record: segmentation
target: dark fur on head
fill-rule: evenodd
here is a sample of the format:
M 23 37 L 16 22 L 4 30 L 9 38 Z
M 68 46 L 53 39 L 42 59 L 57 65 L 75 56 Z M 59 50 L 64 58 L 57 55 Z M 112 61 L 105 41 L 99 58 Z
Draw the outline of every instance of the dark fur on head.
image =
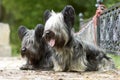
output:
M 79 35 L 75 35 L 73 31 L 72 30 L 74 24 L 75 16 L 75 11 L 73 7 L 69 5 L 68 5 L 59 13 L 55 13 L 54 11 L 50 12 L 50 11 L 44 14 L 46 20 L 44 32 L 43 36 L 48 44 L 52 46 L 54 48 L 55 52 L 56 53 L 53 53 L 52 59 L 54 66 L 53 70 L 54 69 L 56 71 L 83 71 L 90 70 L 88 71 L 94 70 L 92 71 L 99 70 L 109 70 L 114 68 L 114 64 L 111 58 L 107 57 L 105 53 L 100 49 L 88 43 L 81 40 Z M 47 16 L 48 14 L 48 18 Z
M 26 64 L 21 67 L 20 69 L 24 70 L 29 69 L 30 69 L 47 68 L 45 69 L 50 68 L 52 67 L 52 63 L 50 59 L 52 50 L 46 43 L 44 39 L 42 37 L 44 29 L 44 26 L 42 24 L 38 24 L 35 28 L 34 30 L 30 30 L 23 26 L 20 26 L 18 30 L 18 35 L 22 42 L 21 45 L 21 53 L 22 57 L 26 57 L 27 59 L 27 60 Z

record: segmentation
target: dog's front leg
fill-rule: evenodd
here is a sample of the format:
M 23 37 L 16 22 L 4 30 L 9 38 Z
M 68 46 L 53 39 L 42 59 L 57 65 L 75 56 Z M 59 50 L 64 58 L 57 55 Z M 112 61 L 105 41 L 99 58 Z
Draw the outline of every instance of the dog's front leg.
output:
M 31 65 L 31 63 L 29 59 L 27 59 L 26 64 L 25 64 L 21 67 L 19 68 L 22 70 L 34 70 L 35 69 L 33 65 Z
M 53 70 L 55 71 L 59 71 L 57 72 L 61 71 L 64 71 L 64 67 L 61 65 L 59 63 L 54 57 L 52 57 L 53 65 L 54 65 Z
M 22 70 L 28 70 L 29 64 L 29 59 L 27 59 L 26 64 L 23 65 L 19 68 Z

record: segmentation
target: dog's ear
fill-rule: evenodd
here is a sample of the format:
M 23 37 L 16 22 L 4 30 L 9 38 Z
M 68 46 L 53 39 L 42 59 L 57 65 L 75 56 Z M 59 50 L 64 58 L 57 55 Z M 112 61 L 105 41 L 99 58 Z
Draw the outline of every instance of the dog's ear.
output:
M 27 28 L 24 26 L 20 26 L 18 29 L 18 35 L 21 40 L 22 40 L 25 35 L 27 32 Z
M 35 28 L 35 39 L 39 42 L 42 37 L 44 29 L 44 26 L 41 24 L 37 24 Z
M 44 13 L 44 18 L 45 22 L 48 20 L 51 15 L 51 14 L 50 10 L 46 10 Z
M 64 19 L 64 20 L 67 25 L 67 26 L 72 28 L 74 26 L 75 16 L 75 12 L 74 8 L 70 5 L 67 5 L 62 11 L 62 12 Z

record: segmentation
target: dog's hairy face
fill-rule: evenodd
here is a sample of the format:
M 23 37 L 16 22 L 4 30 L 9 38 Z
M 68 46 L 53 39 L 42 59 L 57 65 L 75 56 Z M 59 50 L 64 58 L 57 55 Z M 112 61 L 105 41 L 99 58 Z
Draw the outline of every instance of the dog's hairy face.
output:
M 30 30 L 28 29 L 24 26 L 20 26 L 18 30 L 18 35 L 22 42 L 21 47 L 21 53 L 22 57 L 30 57 L 28 58 L 36 57 L 33 55 L 38 55 L 39 46 L 40 44 L 39 43 L 42 38 L 44 28 L 43 25 L 39 24 L 38 24 L 35 29 L 36 30 Z
M 56 13 L 53 11 L 50 12 L 49 10 L 45 11 L 44 15 L 46 23 L 45 22 L 45 27 L 43 36 L 48 43 L 49 45 L 53 47 L 53 46 L 62 47 L 66 45 L 70 39 L 71 35 L 71 30 L 74 24 L 75 12 L 73 7 L 69 5 L 65 7 L 60 13 Z

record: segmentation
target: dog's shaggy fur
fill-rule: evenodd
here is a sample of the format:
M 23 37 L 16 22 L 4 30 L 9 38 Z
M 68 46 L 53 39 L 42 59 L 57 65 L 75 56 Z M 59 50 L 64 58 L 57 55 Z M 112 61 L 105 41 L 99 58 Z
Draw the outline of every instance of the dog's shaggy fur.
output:
M 52 63 L 50 58 L 51 56 L 52 50 L 48 44 L 47 45 L 44 39 L 42 39 L 43 32 L 44 30 L 44 26 L 42 24 L 38 24 L 34 30 L 30 30 L 23 26 L 20 26 L 18 30 L 18 34 L 20 39 L 21 39 L 22 43 L 21 44 L 21 55 L 22 57 L 26 57 L 27 61 L 25 65 L 24 65 L 19 69 L 25 70 L 29 69 L 31 70 L 40 68 L 41 69 L 48 69 L 52 68 Z
M 55 51 L 55 53 L 53 53 L 52 60 L 54 65 L 53 69 L 55 70 L 53 71 L 86 71 L 109 70 L 114 68 L 114 64 L 111 58 L 106 56 L 106 54 L 100 49 L 88 43 L 81 40 L 79 35 L 75 34 L 72 30 L 72 29 L 74 25 L 75 15 L 75 11 L 73 7 L 69 5 L 65 7 L 60 13 L 56 13 L 53 11 L 46 10 L 44 14 L 45 20 L 46 21 L 45 26 L 44 32 L 43 36 L 48 44 L 53 47 L 53 48 Z

